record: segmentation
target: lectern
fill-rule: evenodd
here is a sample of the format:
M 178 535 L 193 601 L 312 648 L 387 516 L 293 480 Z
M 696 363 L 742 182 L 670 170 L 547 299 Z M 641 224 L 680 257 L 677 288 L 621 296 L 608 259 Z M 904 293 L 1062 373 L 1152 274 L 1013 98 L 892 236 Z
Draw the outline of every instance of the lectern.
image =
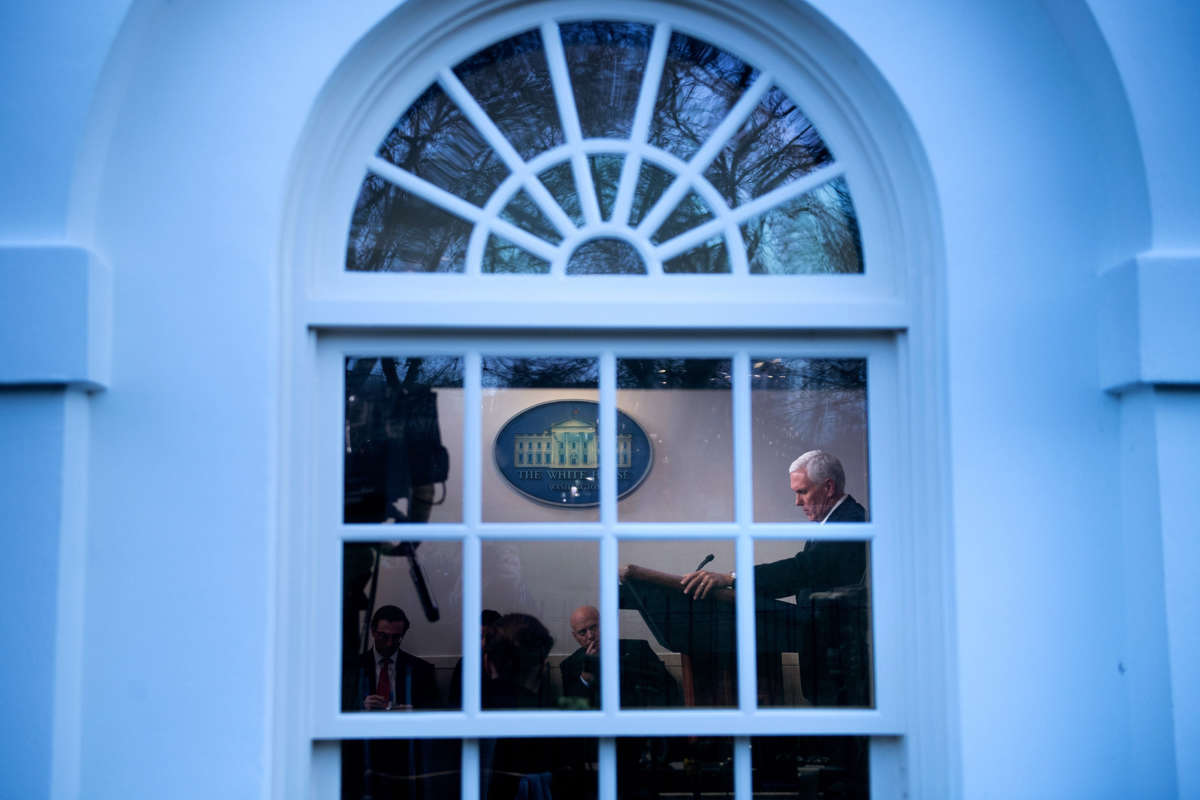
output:
M 735 591 L 727 589 L 715 590 L 702 600 L 694 600 L 681 591 L 681 575 L 662 572 L 635 565 L 629 565 L 621 570 L 620 608 L 637 610 L 660 645 L 681 655 L 684 701 L 687 706 L 737 706 L 737 663 L 736 656 Z M 782 652 L 799 652 L 801 631 L 794 605 L 759 597 L 756 608 L 756 643 L 759 705 L 778 705 L 783 697 Z

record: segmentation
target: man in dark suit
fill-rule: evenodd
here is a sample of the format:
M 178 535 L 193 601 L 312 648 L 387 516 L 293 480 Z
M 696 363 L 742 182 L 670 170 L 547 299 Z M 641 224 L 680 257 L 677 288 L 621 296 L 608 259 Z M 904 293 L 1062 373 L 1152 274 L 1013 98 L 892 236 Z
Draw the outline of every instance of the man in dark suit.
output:
M 400 710 L 442 708 L 443 704 L 437 685 L 433 664 L 399 649 L 400 645 L 410 626 L 408 618 L 403 610 L 393 605 L 385 605 L 377 609 L 372 618 L 371 629 L 372 647 L 361 655 L 357 675 L 353 676 L 353 690 L 344 694 L 344 710 Z
M 669 707 L 682 705 L 682 698 L 678 685 L 661 660 L 643 639 L 620 639 L 619 644 L 621 707 Z M 573 637 L 580 646 L 560 663 L 564 695 L 584 699 L 591 708 L 600 708 L 599 613 L 594 606 L 581 606 L 574 611 L 569 620 Z
M 754 566 L 755 594 L 765 598 L 797 597 L 797 624 L 802 626 L 801 678 L 806 699 L 816 704 L 851 706 L 870 705 L 868 624 L 867 619 L 868 547 L 866 542 L 826 541 L 806 541 L 803 549 L 790 558 Z M 815 450 L 803 454 L 789 466 L 789 485 L 795 496 L 795 505 L 801 508 L 810 521 L 818 523 L 862 523 L 867 519 L 864 507 L 845 491 L 845 473 L 839 460 L 827 452 Z M 735 587 L 735 574 L 700 570 L 682 576 L 683 592 L 701 599 L 714 589 Z
M 831 590 L 837 587 L 863 583 L 866 571 L 866 545 L 857 543 L 807 541 L 803 549 L 793 557 L 755 567 L 755 584 L 757 593 L 771 597 L 783 597 Z M 823 451 L 813 450 L 802 455 L 789 466 L 789 485 L 795 496 L 795 505 L 802 508 L 809 520 L 818 523 L 865 522 L 865 508 L 844 491 L 845 479 L 844 469 L 836 457 Z M 684 575 L 681 582 L 685 593 L 700 599 L 716 588 L 733 588 L 736 574 L 699 570 Z

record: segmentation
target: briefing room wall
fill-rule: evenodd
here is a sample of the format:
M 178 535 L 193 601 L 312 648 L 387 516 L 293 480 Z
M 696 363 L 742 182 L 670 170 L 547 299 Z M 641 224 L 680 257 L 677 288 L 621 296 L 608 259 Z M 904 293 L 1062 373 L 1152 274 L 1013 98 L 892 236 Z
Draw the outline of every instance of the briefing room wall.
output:
M 113 377 L 108 391 L 93 397 L 82 732 L 85 797 L 138 797 L 169 791 L 178 797 L 266 795 L 272 736 L 267 709 L 276 657 L 270 650 L 273 555 L 278 443 L 279 227 L 294 141 L 318 90 L 340 56 L 390 8 L 380 4 L 311 4 L 299 15 L 269 4 L 138 4 L 144 25 L 119 37 L 109 60 L 133 65 L 96 90 L 105 107 L 92 109 L 84 146 L 97 160 L 76 165 L 74 195 L 95 198 L 80 214 L 96 231 L 81 243 L 103 255 L 114 270 Z M 1083 3 L 925 4 L 891 8 L 870 4 L 815 3 L 859 45 L 899 95 L 921 136 L 944 215 L 948 406 L 954 473 L 943 492 L 955 514 L 957 651 L 962 715 L 963 788 L 968 796 L 1114 796 L 1131 793 L 1123 768 L 1130 739 L 1121 707 L 1120 638 L 1111 621 L 1122 616 L 1119 540 L 1112 509 L 1118 402 L 1097 391 L 1093 277 L 1102 268 L 1149 245 L 1147 202 L 1133 127 L 1111 103 L 1122 91 L 1098 32 L 1063 31 L 1064 14 L 1091 17 Z M 64 98 L 64 114 L 22 119 L 20 151 L 55 140 L 51 132 L 88 112 L 73 77 L 50 71 L 46 96 Z M 1105 29 L 1121 53 L 1184 49 L 1185 31 L 1139 40 L 1116 23 Z M 52 237 L 57 227 L 5 212 L 7 242 Z M 1187 130 L 1194 114 L 1153 104 L 1138 112 L 1143 123 Z M 62 178 L 4 188 L 55 209 Z M 183 653 L 170 671 L 146 666 L 150 653 Z M 82 37 L 101 50 L 111 30 L 99 25 Z M 46 16 L 30 5 L 13 25 Z M 1172 455 L 1171 468 L 1188 468 L 1186 456 Z M 1168 187 L 1161 202 L 1187 199 Z

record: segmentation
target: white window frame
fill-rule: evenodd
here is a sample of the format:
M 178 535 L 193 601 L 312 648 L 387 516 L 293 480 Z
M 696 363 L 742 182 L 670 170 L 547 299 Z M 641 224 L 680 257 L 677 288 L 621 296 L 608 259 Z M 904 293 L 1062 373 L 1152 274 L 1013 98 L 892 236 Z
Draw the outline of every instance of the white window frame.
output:
M 934 206 L 915 141 L 884 87 L 826 21 L 804 7 L 781 9 L 769 2 L 691 5 L 613 0 L 600 15 L 588 4 L 567 0 L 508 8 L 492 1 L 451 4 L 418 0 L 401 7 L 364 39 L 330 81 L 301 144 L 284 237 L 285 397 L 277 604 L 275 797 L 337 797 L 337 739 L 367 736 L 478 736 L 503 719 L 506 732 L 600 736 L 629 732 L 694 735 L 699 727 L 736 735 L 737 796 L 750 797 L 748 735 L 870 733 L 872 797 L 956 795 L 950 593 L 949 511 L 936 489 L 945 464 L 944 390 L 941 379 L 940 259 Z M 644 354 L 677 356 L 689 352 L 680 332 L 706 336 L 697 353 L 744 362 L 750 350 L 814 356 L 867 356 L 872 520 L 842 537 L 872 539 L 876 710 L 754 709 L 754 650 L 743 645 L 753 631 L 750 592 L 739 592 L 739 709 L 661 711 L 487 712 L 488 729 L 478 727 L 478 648 L 464 640 L 464 711 L 402 715 L 342 714 L 336 707 L 340 614 L 340 541 L 395 539 L 395 528 L 341 525 L 341 449 L 329 450 L 329 420 L 342 418 L 342 356 L 440 351 L 470 353 L 465 374 L 484 350 L 472 336 L 488 334 L 488 352 L 521 355 L 580 352 L 602 357 L 601 413 L 615 413 L 614 357 Z M 558 18 L 670 19 L 673 26 L 729 49 L 773 74 L 830 142 L 852 190 L 860 225 L 867 274 L 843 276 L 487 276 L 344 273 L 345 233 L 363 172 L 363 154 L 372 154 L 396 117 L 447 65 L 504 36 L 543 24 L 548 8 Z M 602 503 L 600 523 L 505 527 L 472 523 L 470 507 L 462 525 L 424 525 L 421 539 L 465 537 L 463 572 L 477 575 L 483 538 L 583 537 L 601 541 L 601 618 L 616 620 L 616 537 L 687 538 L 737 537 L 738 576 L 752 575 L 752 537 L 814 538 L 839 535 L 788 524 L 764 525 L 748 521 L 748 386 L 735 384 L 735 459 L 737 520 L 729 525 L 622 524 L 614 520 L 615 495 Z M 604 697 L 616 699 L 616 624 L 604 624 Z M 467 427 L 464 496 L 478 483 L 478 431 Z M 601 746 L 601 798 L 612 798 L 614 749 Z M 464 798 L 474 798 L 475 749 L 464 746 Z M 463 619 L 478 619 L 479 597 L 467 592 Z M 512 319 L 537 319 L 523 330 L 510 329 Z M 936 579 L 916 590 L 917 570 Z M 572 332 L 568 345 L 542 334 Z M 505 329 L 504 348 L 493 348 L 495 331 Z M 738 346 L 713 347 L 725 336 Z

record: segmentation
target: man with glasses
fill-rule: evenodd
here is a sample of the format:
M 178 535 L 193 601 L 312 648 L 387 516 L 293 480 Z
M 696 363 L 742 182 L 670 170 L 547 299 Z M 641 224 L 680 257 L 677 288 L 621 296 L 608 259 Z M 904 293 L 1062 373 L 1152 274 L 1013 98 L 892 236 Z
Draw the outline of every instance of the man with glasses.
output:
M 359 690 L 356 696 L 361 699 L 361 709 L 370 711 L 439 708 L 443 705 L 436 681 L 433 664 L 399 649 L 400 645 L 411 624 L 403 610 L 393 605 L 385 605 L 377 609 L 372 618 L 371 628 L 372 648 L 363 654 L 359 675 Z

